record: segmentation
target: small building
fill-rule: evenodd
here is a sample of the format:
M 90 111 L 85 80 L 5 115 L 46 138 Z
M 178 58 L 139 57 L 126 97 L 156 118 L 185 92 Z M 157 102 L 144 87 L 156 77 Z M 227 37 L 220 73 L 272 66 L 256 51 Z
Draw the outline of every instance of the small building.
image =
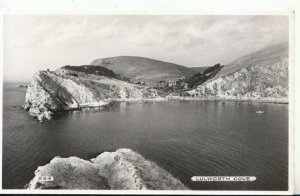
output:
M 176 86 L 177 85 L 177 81 L 175 80 L 169 80 L 168 82 L 168 86 Z

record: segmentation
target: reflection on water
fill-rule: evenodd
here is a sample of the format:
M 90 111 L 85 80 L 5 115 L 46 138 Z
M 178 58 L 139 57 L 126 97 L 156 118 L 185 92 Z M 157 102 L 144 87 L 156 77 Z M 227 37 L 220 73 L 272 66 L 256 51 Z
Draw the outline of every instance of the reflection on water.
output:
M 45 165 L 55 156 L 76 156 L 86 159 L 92 158 L 104 151 L 113 151 L 119 148 L 131 148 L 140 153 L 145 157 L 157 163 L 177 177 L 190 188 L 204 190 L 215 189 L 232 190 L 236 189 L 255 190 L 287 190 L 288 152 L 288 105 L 264 104 L 250 106 L 243 102 L 240 106 L 234 102 L 228 102 L 224 105 L 217 101 L 205 101 L 141 103 L 132 103 L 124 102 L 113 105 L 104 111 L 82 112 L 74 112 L 63 115 L 45 123 L 41 124 L 34 120 L 20 108 L 11 109 L 10 106 L 23 104 L 25 90 L 16 88 L 4 88 L 3 125 L 3 188 L 21 188 L 33 178 L 34 170 L 40 165 Z M 213 175 L 243 175 L 256 176 L 257 180 L 253 182 L 191 182 L 190 178 L 196 175 L 204 176 Z M 256 114 L 257 107 L 266 112 L 263 114 Z

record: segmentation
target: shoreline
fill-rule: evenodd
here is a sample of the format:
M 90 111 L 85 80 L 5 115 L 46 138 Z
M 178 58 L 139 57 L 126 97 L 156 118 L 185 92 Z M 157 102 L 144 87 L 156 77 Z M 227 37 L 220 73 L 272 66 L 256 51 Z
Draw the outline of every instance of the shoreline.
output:
M 115 99 L 112 101 L 119 102 L 158 102 L 177 101 L 221 101 L 226 102 L 231 101 L 229 102 L 234 102 L 261 103 L 283 104 L 289 104 L 289 102 L 284 100 L 261 100 L 243 99 L 230 99 L 218 98 L 200 97 L 188 97 L 170 98 L 158 97 L 156 98 L 151 98 L 133 99 Z
M 227 102 L 248 103 L 258 103 L 279 104 L 290 104 L 286 101 L 276 100 L 255 100 L 247 99 L 241 100 L 233 99 L 215 98 L 211 98 L 205 97 L 207 98 L 201 97 L 182 97 L 170 99 L 162 97 L 158 97 L 154 98 L 129 99 L 122 99 L 118 98 L 116 99 L 112 99 L 109 101 L 105 101 L 106 104 L 98 105 L 94 103 L 90 105 L 86 103 L 84 105 L 77 109 L 65 110 L 68 111 L 83 111 L 91 109 L 95 109 L 99 108 L 100 110 L 108 107 L 115 103 L 126 102 L 131 103 L 138 102 L 142 103 L 147 102 L 160 102 L 181 101 L 212 101 Z
M 38 119 L 38 121 L 43 122 L 43 119 L 46 118 L 49 120 L 53 118 L 54 117 L 59 115 L 59 113 L 69 113 L 77 111 L 100 111 L 105 109 L 109 107 L 115 103 L 127 102 L 130 103 L 130 102 L 135 103 L 146 103 L 153 102 L 151 103 L 160 102 L 180 101 L 184 102 L 193 101 L 215 101 L 222 102 L 222 104 L 225 104 L 225 102 L 235 102 L 239 104 L 242 103 L 255 104 L 259 103 L 278 104 L 290 104 L 286 101 L 282 100 L 259 100 L 243 99 L 239 100 L 235 99 L 213 98 L 203 97 L 176 97 L 172 98 L 160 97 L 156 97 L 154 98 L 144 98 L 134 99 L 130 98 L 124 99 L 119 98 L 113 99 L 107 99 L 100 102 L 86 103 L 85 103 L 81 105 L 80 104 L 78 108 L 72 108 L 59 110 L 54 113 L 53 113 L 51 117 L 49 112 L 43 112 L 39 114 L 38 115 L 33 112 L 29 112 L 31 116 L 32 116 Z M 26 110 L 23 104 L 22 108 Z
M 282 104 L 289 104 L 289 102 L 288 101 L 280 100 L 260 100 L 244 99 L 232 99 L 216 98 L 203 98 L 198 97 L 194 98 L 184 98 L 180 100 L 189 101 L 196 101 L 194 100 L 198 101 L 199 99 L 199 101 L 203 100 L 218 101 L 222 101 L 227 102 L 225 101 L 240 102 L 244 102 L 261 103 L 265 103 Z

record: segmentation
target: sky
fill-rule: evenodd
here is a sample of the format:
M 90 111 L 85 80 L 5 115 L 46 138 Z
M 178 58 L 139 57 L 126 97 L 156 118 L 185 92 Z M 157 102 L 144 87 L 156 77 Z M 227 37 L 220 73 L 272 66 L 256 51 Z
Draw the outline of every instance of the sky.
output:
M 226 64 L 240 57 L 270 45 L 288 41 L 288 16 L 273 16 L 269 15 L 259 16 L 248 15 L 242 16 L 235 15 L 231 16 L 185 15 L 72 15 L 5 15 L 3 24 L 4 28 L 3 51 L 4 81 L 30 81 L 35 71 L 48 69 L 53 70 L 65 65 L 79 65 L 90 64 L 94 59 L 118 56 L 140 56 L 160 60 L 190 67 L 211 66 L 218 63 Z

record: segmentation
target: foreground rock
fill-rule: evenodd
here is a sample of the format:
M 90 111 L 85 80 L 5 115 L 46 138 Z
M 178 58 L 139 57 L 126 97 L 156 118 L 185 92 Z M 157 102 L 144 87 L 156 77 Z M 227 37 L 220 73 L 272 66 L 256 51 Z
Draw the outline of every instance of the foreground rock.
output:
M 85 160 L 75 157 L 64 158 L 56 157 L 47 165 L 39 167 L 35 172 L 35 176 L 28 185 L 28 189 L 92 189 L 137 190 L 151 189 L 156 190 L 183 190 L 188 189 L 180 181 L 165 170 L 154 163 L 145 159 L 139 154 L 129 149 L 120 149 L 114 152 L 105 152 L 90 161 Z M 49 178 L 51 181 L 43 181 L 43 177 Z
M 29 114 L 37 118 L 41 121 L 44 119 L 51 119 L 55 113 L 62 111 L 75 110 L 92 107 L 103 107 L 108 105 L 115 100 L 135 100 L 142 99 L 147 94 L 153 94 L 152 90 L 145 88 L 147 87 L 132 84 L 115 78 L 99 75 L 97 71 L 93 74 L 82 72 L 64 68 L 61 68 L 55 71 L 40 71 L 36 73 L 27 89 L 24 107 L 25 110 L 29 111 Z M 110 76 L 112 75 L 109 71 Z

